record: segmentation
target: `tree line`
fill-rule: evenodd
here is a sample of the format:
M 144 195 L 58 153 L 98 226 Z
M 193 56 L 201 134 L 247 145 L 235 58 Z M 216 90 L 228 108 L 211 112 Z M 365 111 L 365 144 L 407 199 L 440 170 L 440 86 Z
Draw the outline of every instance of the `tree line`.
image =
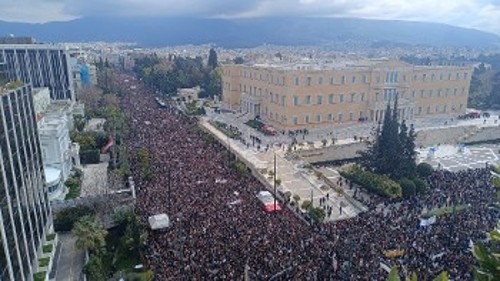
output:
M 210 49 L 208 61 L 205 65 L 202 58 L 198 56 L 193 58 L 170 55 L 165 58 L 161 57 L 156 54 L 148 55 L 135 60 L 134 72 L 147 83 L 162 92 L 168 95 L 175 95 L 178 88 L 190 88 L 199 86 L 203 89 L 199 97 L 211 97 L 221 95 L 222 90 L 221 83 L 221 71 L 218 65 L 217 55 L 214 49 Z

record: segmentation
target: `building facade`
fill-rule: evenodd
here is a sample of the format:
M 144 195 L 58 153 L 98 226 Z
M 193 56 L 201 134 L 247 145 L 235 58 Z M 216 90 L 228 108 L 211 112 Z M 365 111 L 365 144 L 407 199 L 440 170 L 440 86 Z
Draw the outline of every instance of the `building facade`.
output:
M 290 129 L 333 125 L 343 123 L 365 121 L 379 122 L 383 117 L 388 103 L 398 96 L 398 110 L 400 118 L 407 120 L 435 114 L 445 114 L 456 115 L 465 113 L 472 70 L 472 67 L 438 66 L 414 66 L 400 61 L 378 60 L 371 60 L 358 63 L 318 67 L 309 65 L 272 66 L 266 65 L 247 65 L 237 64 L 223 65 L 222 80 L 224 106 L 247 114 L 249 118 L 257 117 L 279 129 Z
M 33 87 L 49 87 L 51 94 L 51 98 L 55 100 L 74 100 L 74 92 L 68 54 L 63 47 L 55 45 L 35 44 L 0 44 L 0 68 L 5 79 L 9 81 L 20 80 L 26 83 L 31 83 Z
M 40 252 L 44 235 L 50 222 L 51 213 L 48 203 L 48 199 L 44 176 L 41 152 L 35 117 L 35 111 L 33 102 L 31 85 L 26 85 L 10 90 L 3 89 L 0 95 L 0 214 L 0 280 L 33 280 L 33 274 L 37 269 L 37 258 Z

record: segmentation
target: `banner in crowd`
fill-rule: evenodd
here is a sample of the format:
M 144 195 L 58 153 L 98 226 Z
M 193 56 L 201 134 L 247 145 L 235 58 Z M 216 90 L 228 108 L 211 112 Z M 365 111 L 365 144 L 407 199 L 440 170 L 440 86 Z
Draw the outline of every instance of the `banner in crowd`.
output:
M 436 221 L 436 216 L 433 216 L 427 219 L 421 219 L 420 226 L 426 227 L 427 226 L 434 224 Z

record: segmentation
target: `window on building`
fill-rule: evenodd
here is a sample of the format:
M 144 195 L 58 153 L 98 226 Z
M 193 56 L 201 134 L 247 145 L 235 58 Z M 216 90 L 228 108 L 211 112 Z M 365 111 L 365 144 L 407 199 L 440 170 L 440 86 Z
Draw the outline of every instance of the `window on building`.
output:
M 342 76 L 341 83 L 344 84 L 345 84 L 345 80 L 346 80 L 345 76 Z
M 363 83 L 367 83 L 367 79 L 366 75 L 363 75 L 362 77 L 362 81 Z
M 467 71 L 466 73 L 465 71 L 463 75 L 465 81 L 466 79 L 467 81 L 468 75 Z
M 328 100 L 329 104 L 333 104 L 334 102 L 334 94 L 329 94 Z
M 427 74 L 424 73 L 422 76 L 422 81 L 425 82 L 427 81 Z
M 418 81 L 418 74 L 414 74 L 413 79 L 413 81 Z
M 356 76 L 352 76 L 352 83 L 354 84 L 356 81 Z
M 422 112 L 422 107 L 418 107 L 418 114 L 421 114 Z
M 393 77 L 394 81 L 393 82 L 397 83 L 398 81 L 398 72 L 394 72 Z
M 464 86 L 461 90 L 461 95 L 463 96 L 465 94 L 465 90 Z
M 444 74 L 442 73 L 440 73 L 440 80 L 443 80 L 444 78 Z
M 328 115 L 328 121 L 332 121 L 333 119 L 333 115 L 334 114 L 330 113 Z
M 308 124 L 309 124 L 310 120 L 309 115 L 306 115 L 304 119 L 305 123 Z
M 317 97 L 317 104 L 320 105 L 322 104 L 322 97 L 323 96 L 319 95 Z
M 318 84 L 321 85 L 323 84 L 323 78 L 321 75 L 318 79 Z
M 298 125 L 298 117 L 295 116 L 292 118 L 293 122 L 294 125 Z
M 319 123 L 321 122 L 321 115 L 319 114 L 317 114 L 316 118 L 316 122 Z
M 339 103 L 343 103 L 344 101 L 344 94 L 340 94 L 339 99 Z
M 293 102 L 294 106 L 299 106 L 299 97 L 298 96 L 294 96 L 293 98 Z
M 353 103 L 355 102 L 355 93 L 351 93 L 350 98 L 350 102 Z
M 430 106 L 427 106 L 426 113 L 429 114 L 430 114 L 431 110 Z
M 354 116 L 353 112 L 350 112 L 349 115 L 349 121 L 353 121 L 354 120 Z
M 441 89 L 438 89 L 437 92 L 437 97 L 440 97 L 441 95 Z
M 273 95 L 271 91 L 269 94 L 271 103 L 274 102 Z
M 450 90 L 448 87 L 445 92 L 445 96 L 448 97 L 449 95 Z
M 415 98 L 416 96 L 416 91 L 412 91 L 412 98 Z
M 431 81 L 435 81 L 435 75 L 433 72 L 431 76 Z
M 275 102 L 278 103 L 279 103 L 279 95 L 277 94 L 275 94 Z
M 338 116 L 338 118 L 339 122 L 343 122 L 343 113 L 339 113 Z
M 424 98 L 424 90 L 421 90 L 420 93 L 420 97 L 423 98 Z
M 285 96 L 281 96 L 281 106 L 285 106 Z
M 448 73 L 448 80 L 452 80 L 451 79 L 452 74 L 450 73 Z
M 331 85 L 335 84 L 334 83 L 334 78 L 332 75 L 329 79 L 330 86 Z
M 407 82 L 407 76 L 405 75 L 403 75 L 403 82 Z
M 433 92 L 433 90 L 429 90 L 429 98 L 432 98 Z
M 360 111 L 359 113 L 359 117 L 360 119 L 364 117 L 363 111 Z
M 377 83 L 380 83 L 381 79 L 380 75 L 379 74 L 376 78 Z
M 294 82 L 297 87 L 299 84 L 299 79 L 300 81 L 299 77 L 295 77 L 294 80 L 296 82 Z
M 305 101 L 306 104 L 311 104 L 311 95 L 307 95 Z
M 307 86 L 311 86 L 312 80 L 312 78 L 311 77 L 307 77 Z
M 460 78 L 460 73 L 456 73 L 456 80 L 459 80 Z
M 447 113 L 447 105 L 444 105 L 443 108 L 443 112 L 446 113 Z
M 455 88 L 454 91 L 454 96 L 458 95 L 457 94 L 457 88 Z
M 365 97 L 365 93 L 361 93 L 360 96 L 360 101 L 363 102 L 364 102 Z

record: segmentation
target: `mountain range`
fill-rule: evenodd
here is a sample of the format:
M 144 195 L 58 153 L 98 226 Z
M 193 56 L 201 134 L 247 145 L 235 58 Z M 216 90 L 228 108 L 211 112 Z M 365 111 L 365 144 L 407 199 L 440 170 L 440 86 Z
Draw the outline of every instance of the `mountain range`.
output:
M 500 36 L 477 30 L 457 27 L 444 24 L 389 20 L 378 20 L 351 18 L 316 18 L 300 17 L 233 19 L 167 18 L 149 18 L 143 17 L 127 18 L 111 17 L 88 17 L 65 22 L 52 22 L 41 24 L 17 23 L 0 21 L 0 35 L 31 36 L 42 42 L 64 42 L 111 41 L 134 42 L 143 47 L 150 47 L 172 45 L 213 43 L 225 47 L 251 47 L 264 44 L 287 45 L 327 45 L 332 43 L 353 42 L 362 42 L 370 44 L 390 43 L 410 45 L 445 46 L 467 46 L 474 47 L 500 44 Z

